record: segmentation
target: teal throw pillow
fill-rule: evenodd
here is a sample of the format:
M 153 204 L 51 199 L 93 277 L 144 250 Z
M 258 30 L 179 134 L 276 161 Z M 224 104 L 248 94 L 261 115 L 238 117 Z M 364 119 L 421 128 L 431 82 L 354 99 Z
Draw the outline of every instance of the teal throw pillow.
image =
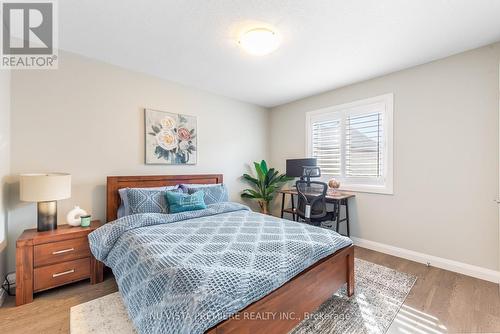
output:
M 169 205 L 169 209 L 170 213 L 176 213 L 204 209 L 207 207 L 204 201 L 204 191 L 199 191 L 190 195 L 190 194 L 181 193 L 177 192 L 167 191 L 166 194 L 166 199 Z

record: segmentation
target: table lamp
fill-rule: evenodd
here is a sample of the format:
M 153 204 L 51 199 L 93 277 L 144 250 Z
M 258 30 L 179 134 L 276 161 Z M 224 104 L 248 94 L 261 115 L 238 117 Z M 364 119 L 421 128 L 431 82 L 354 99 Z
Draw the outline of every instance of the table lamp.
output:
M 20 201 L 37 202 L 37 231 L 47 231 L 57 229 L 57 200 L 70 198 L 71 194 L 71 175 L 66 173 L 47 173 L 43 174 L 20 174 Z

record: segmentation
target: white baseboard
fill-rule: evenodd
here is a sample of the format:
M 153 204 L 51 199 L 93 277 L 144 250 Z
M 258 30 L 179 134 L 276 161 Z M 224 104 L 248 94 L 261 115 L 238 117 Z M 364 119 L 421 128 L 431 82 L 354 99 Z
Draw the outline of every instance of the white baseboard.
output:
M 435 267 L 455 272 L 480 279 L 496 283 L 500 283 L 500 272 L 493 270 L 460 262 L 430 255 L 389 245 L 354 237 L 351 237 L 355 245 L 361 247 L 369 249 L 421 263 L 431 265 Z

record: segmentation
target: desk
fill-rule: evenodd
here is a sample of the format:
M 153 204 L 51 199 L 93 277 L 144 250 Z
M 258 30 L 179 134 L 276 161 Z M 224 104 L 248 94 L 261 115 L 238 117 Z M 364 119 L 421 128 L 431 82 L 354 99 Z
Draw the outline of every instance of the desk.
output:
M 349 219 L 348 200 L 356 196 L 352 193 L 338 191 L 334 192 L 329 190 L 327 193 L 326 198 L 327 203 L 332 203 L 339 207 L 336 211 L 336 215 L 334 218 L 334 222 L 336 222 L 336 231 L 339 232 L 339 223 L 346 221 L 346 226 L 347 236 L 350 236 Z M 285 212 L 286 213 L 292 214 L 293 220 L 296 221 L 296 210 L 294 202 L 294 196 L 299 194 L 296 189 L 283 189 L 277 192 L 282 194 L 281 214 L 281 218 L 283 218 Z M 291 196 L 291 208 L 284 208 L 286 198 L 286 194 Z M 342 205 L 345 206 L 346 212 L 345 217 L 341 219 L 340 214 L 340 208 Z

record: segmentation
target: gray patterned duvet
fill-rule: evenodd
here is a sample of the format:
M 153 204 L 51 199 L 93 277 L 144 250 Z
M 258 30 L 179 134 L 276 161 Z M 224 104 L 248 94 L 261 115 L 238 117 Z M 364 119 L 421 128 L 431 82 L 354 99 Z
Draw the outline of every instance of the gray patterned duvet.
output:
M 202 333 L 233 314 L 276 289 L 317 261 L 352 243 L 350 239 L 341 236 L 335 232 L 252 212 L 245 206 L 236 203 L 226 202 L 207 206 L 207 209 L 176 214 L 139 214 L 123 217 L 96 230 L 89 235 L 91 251 L 96 258 L 112 268 L 129 315 L 139 333 Z

